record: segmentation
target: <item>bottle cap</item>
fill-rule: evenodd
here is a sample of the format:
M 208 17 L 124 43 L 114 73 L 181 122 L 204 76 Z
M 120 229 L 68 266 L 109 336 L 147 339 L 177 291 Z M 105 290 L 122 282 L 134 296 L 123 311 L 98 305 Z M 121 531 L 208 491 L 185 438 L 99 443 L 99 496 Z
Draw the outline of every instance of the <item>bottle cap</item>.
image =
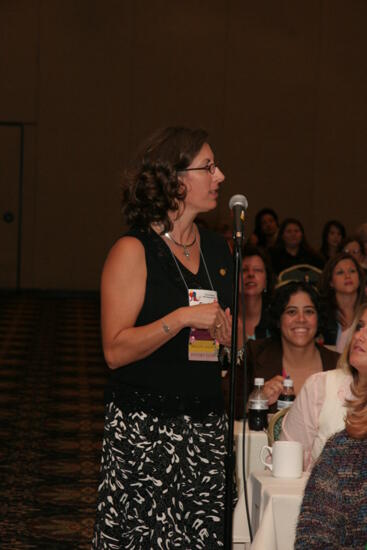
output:
M 264 378 L 255 378 L 254 381 L 254 385 L 256 386 L 260 385 L 264 385 Z
M 289 378 L 285 378 L 283 381 L 283 386 L 287 388 L 293 387 L 293 380 Z

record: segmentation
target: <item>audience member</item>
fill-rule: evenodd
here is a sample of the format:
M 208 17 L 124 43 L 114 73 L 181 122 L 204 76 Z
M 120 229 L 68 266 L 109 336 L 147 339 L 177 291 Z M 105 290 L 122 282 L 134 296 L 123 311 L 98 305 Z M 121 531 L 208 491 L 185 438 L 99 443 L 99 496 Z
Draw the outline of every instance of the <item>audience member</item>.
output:
M 269 261 L 265 254 L 258 247 L 245 246 L 242 257 L 243 277 L 243 289 L 245 310 L 244 314 L 245 322 L 245 333 L 247 339 L 256 339 L 270 337 L 268 307 L 272 295 L 274 279 Z M 242 313 L 242 299 L 239 301 L 240 313 Z M 242 341 L 242 334 L 239 340 Z
M 279 227 L 279 223 L 278 216 L 274 210 L 270 208 L 264 208 L 257 212 L 255 219 L 255 224 L 254 231 L 249 240 L 251 244 L 266 249 L 272 247 L 275 243 L 277 238 Z
M 346 430 L 336 434 L 329 440 L 314 467 L 306 487 L 297 526 L 295 546 L 296 550 L 318 550 L 325 547 L 331 550 L 365 549 L 367 539 L 367 373 L 367 306 L 362 306 L 362 314 L 358 320 L 350 345 L 343 355 L 344 360 L 353 374 L 351 388 L 353 398 L 347 401 Z M 328 421 L 332 422 L 333 409 L 331 404 Z M 294 404 L 287 416 L 292 414 Z M 335 394 L 331 401 L 337 400 Z
M 345 227 L 340 221 L 336 220 L 329 220 L 324 226 L 322 233 L 322 242 L 320 252 L 325 261 L 327 261 L 336 254 L 341 251 L 341 244 L 346 235 Z
M 362 240 L 356 235 L 346 237 L 342 243 L 342 250 L 347 253 L 354 257 L 361 266 L 364 260 L 364 246 Z
M 354 362 L 356 357 L 356 353 L 361 346 L 362 328 L 367 325 L 367 304 L 362 304 L 359 308 L 352 325 L 351 336 L 338 362 L 337 369 L 323 373 L 318 373 L 310 377 L 305 383 L 287 415 L 283 421 L 281 440 L 302 442 L 305 457 L 304 464 L 305 469 L 310 468 L 319 456 L 328 438 L 345 427 L 346 399 L 352 398 L 351 385 L 353 381 L 356 388 L 360 382 L 358 368 L 358 362 Z
M 334 346 L 337 352 L 342 352 L 346 343 L 355 314 L 358 307 L 364 300 L 365 278 L 364 273 L 357 260 L 352 256 L 345 252 L 341 252 L 329 260 L 324 269 L 320 282 L 320 290 L 322 299 L 327 317 L 327 321 L 323 331 L 323 338 L 324 344 Z
M 280 226 L 278 237 L 275 246 L 270 251 L 271 258 L 273 269 L 277 274 L 286 269 L 295 265 L 306 264 L 320 268 L 323 268 L 323 260 L 310 246 L 307 242 L 303 226 L 299 220 L 292 218 L 287 218 Z
M 264 391 L 268 398 L 269 405 L 273 405 L 277 400 L 282 390 L 284 377 L 289 376 L 294 382 L 295 394 L 299 392 L 306 379 L 314 373 L 336 368 L 338 354 L 325 348 L 319 346 L 315 343 L 320 315 L 320 307 L 318 293 L 311 285 L 303 282 L 290 282 L 277 289 L 270 307 L 272 338 L 253 341 L 249 340 L 247 344 L 247 374 L 249 378 L 249 391 L 251 391 L 255 377 L 261 377 L 265 379 Z M 238 368 L 238 374 L 236 407 L 238 416 L 243 408 L 243 384 L 244 368 Z
M 363 244 L 363 251 L 364 259 L 362 265 L 362 266 L 366 271 L 367 269 L 367 223 L 362 223 L 358 228 L 355 234 L 359 237 Z

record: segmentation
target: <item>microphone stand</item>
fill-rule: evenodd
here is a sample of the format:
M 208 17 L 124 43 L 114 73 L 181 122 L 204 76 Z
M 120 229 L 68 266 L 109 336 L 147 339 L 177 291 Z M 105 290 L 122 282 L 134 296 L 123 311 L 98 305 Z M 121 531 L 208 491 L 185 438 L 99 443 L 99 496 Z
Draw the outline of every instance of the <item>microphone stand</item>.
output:
M 240 271 L 241 251 L 242 238 L 234 237 L 234 248 L 233 252 L 234 266 L 233 291 L 232 324 L 231 359 L 229 373 L 229 386 L 230 384 L 228 431 L 226 466 L 225 511 L 224 536 L 224 546 L 225 550 L 231 550 L 232 546 L 233 505 L 233 492 L 235 457 L 233 450 L 234 438 L 235 402 L 236 369 L 237 365 L 237 338 L 238 316 L 239 278 Z

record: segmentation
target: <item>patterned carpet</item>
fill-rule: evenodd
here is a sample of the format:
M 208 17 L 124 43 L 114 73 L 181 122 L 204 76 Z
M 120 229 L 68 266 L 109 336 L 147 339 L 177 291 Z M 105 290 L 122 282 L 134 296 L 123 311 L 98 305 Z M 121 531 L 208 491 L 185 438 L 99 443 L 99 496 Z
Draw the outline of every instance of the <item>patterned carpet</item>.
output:
M 99 303 L 97 295 L 54 295 L 47 293 L 32 293 L 10 294 L 0 293 L 0 549 L 5 550 L 29 549 L 66 550 L 84 550 L 90 548 L 94 520 L 104 413 L 103 392 L 108 373 L 101 352 L 99 325 Z

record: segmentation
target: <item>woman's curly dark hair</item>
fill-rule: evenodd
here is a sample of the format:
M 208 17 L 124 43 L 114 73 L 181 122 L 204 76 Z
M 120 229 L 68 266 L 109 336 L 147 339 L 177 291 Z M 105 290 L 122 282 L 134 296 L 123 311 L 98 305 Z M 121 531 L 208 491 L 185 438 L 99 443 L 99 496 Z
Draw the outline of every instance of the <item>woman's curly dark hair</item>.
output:
M 319 282 L 319 289 L 322 301 L 327 315 L 333 315 L 338 308 L 338 305 L 336 300 L 335 289 L 331 286 L 331 282 L 334 270 L 339 262 L 347 259 L 352 261 L 355 266 L 358 273 L 360 283 L 357 295 L 357 301 L 356 299 L 355 310 L 364 301 L 365 295 L 365 275 L 357 260 L 352 256 L 345 252 L 340 252 L 327 261 Z
M 167 212 L 178 211 L 186 196 L 186 189 L 179 177 L 179 172 L 189 166 L 207 140 L 207 131 L 200 129 L 191 129 L 183 127 L 168 127 L 156 131 L 144 142 L 131 166 L 126 172 L 122 185 L 122 212 L 129 227 L 149 228 L 152 223 L 163 224 L 163 233 L 172 229 L 172 224 Z
M 320 300 L 318 290 L 309 283 L 302 281 L 292 281 L 281 286 L 276 289 L 270 307 L 270 321 L 271 325 L 270 328 L 271 332 L 274 337 L 281 338 L 280 323 L 280 319 L 286 308 L 292 296 L 301 292 L 308 294 L 315 308 L 318 319 L 318 332 L 320 329 L 320 324 L 322 317 Z

